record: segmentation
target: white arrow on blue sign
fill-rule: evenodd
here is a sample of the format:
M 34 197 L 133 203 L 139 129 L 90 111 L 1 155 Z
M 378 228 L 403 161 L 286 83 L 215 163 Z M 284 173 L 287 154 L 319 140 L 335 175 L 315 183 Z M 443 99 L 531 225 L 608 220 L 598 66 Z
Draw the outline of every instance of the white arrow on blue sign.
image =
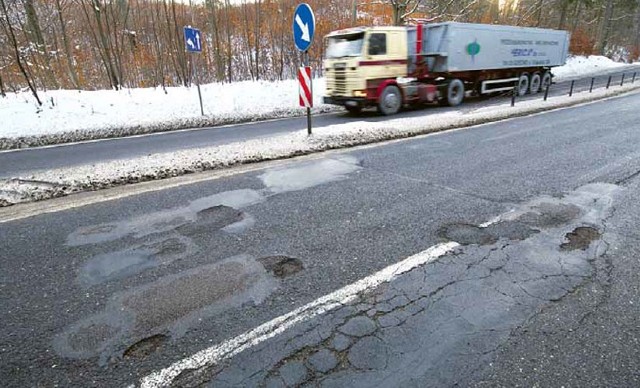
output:
M 307 51 L 313 40 L 315 29 L 315 17 L 311 8 L 308 4 L 302 3 L 297 6 L 294 13 L 293 26 L 293 33 L 295 45 L 298 50 L 303 52 Z
M 187 52 L 202 52 L 202 44 L 201 33 L 198 29 L 190 27 L 184 27 L 184 36 L 186 48 Z

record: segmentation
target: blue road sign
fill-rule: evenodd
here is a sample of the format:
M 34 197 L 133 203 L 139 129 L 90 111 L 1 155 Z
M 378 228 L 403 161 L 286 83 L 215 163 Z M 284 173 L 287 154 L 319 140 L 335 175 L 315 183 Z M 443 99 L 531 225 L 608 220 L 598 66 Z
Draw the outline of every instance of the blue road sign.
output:
M 307 51 L 312 42 L 315 30 L 315 17 L 311 8 L 308 4 L 302 3 L 297 6 L 294 13 L 293 26 L 293 33 L 295 45 L 298 50 L 303 52 Z
M 184 27 L 184 36 L 186 48 L 187 52 L 202 52 L 202 44 L 201 33 L 198 29 L 190 27 Z

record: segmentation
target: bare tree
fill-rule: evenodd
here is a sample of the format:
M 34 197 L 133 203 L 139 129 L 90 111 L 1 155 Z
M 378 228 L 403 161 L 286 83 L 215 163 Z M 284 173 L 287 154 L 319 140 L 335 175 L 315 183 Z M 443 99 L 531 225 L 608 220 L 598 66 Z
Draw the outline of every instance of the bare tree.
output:
M 12 46 L 15 53 L 15 57 L 20 71 L 24 77 L 27 84 L 39 106 L 43 105 L 38 95 L 36 88 L 23 63 L 20 51 L 18 44 L 9 15 L 7 7 L 4 0 L 0 0 L 0 7 L 2 8 L 3 16 L 4 16 L 2 25 L 3 29 L 10 39 L 10 43 Z
M 388 0 L 392 7 L 392 23 L 397 26 L 405 24 L 408 17 L 417 11 L 419 6 L 423 4 L 424 0 Z
M 66 27 L 65 21 L 63 15 L 63 7 L 60 0 L 55 0 L 55 4 L 58 18 L 60 25 L 63 43 L 69 75 L 71 79 L 72 83 L 75 88 L 80 88 L 80 84 L 77 73 L 75 67 L 75 60 L 73 54 L 71 50 Z

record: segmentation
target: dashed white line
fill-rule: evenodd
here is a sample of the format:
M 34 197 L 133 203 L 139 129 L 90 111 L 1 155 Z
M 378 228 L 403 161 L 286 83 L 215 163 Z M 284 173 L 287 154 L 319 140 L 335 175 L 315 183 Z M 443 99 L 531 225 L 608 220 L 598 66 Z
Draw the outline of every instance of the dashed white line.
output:
M 232 357 L 275 336 L 284 332 L 294 326 L 352 301 L 362 292 L 370 290 L 399 276 L 419 266 L 433 261 L 459 246 L 455 241 L 438 244 L 383 269 L 378 272 L 315 300 L 282 316 L 276 318 L 238 336 L 219 344 L 203 350 L 191 356 L 181 360 L 164 369 L 155 372 L 141 379 L 139 385 L 145 388 L 168 386 L 182 371 L 214 365 L 224 360 Z

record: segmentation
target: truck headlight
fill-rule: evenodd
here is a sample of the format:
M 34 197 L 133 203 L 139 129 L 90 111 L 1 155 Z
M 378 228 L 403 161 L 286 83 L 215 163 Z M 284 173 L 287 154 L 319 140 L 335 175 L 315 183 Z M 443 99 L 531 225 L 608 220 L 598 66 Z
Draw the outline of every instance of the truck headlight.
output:
M 367 94 L 365 90 L 356 90 L 354 91 L 353 92 L 353 96 L 356 97 L 366 97 Z

